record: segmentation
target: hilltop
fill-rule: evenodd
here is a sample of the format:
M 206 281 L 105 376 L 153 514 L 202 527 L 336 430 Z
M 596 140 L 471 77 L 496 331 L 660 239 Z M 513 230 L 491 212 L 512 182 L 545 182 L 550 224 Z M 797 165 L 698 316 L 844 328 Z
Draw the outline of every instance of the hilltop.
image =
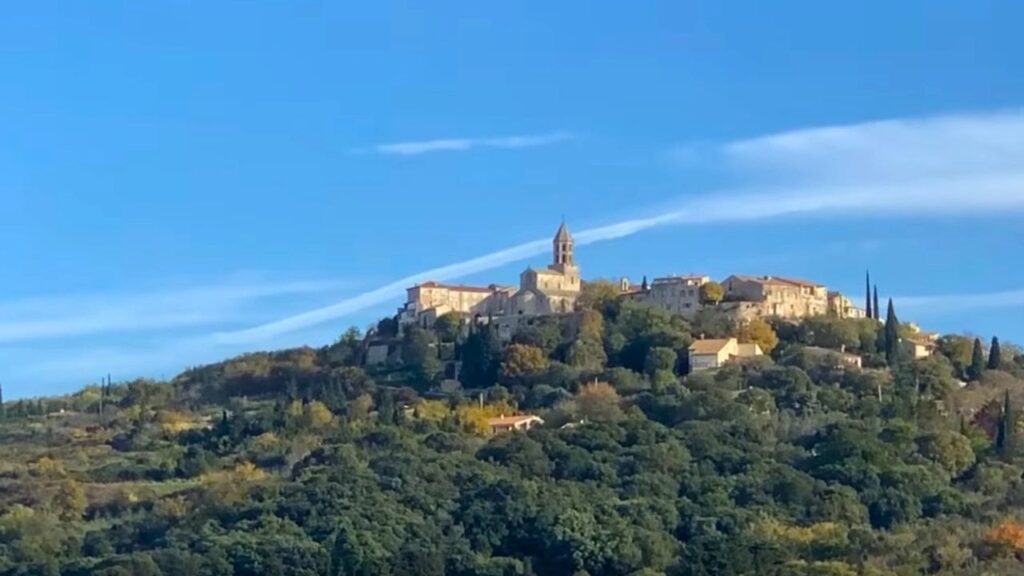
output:
M 1024 449 L 1019 443 L 1017 407 L 1024 401 L 1024 357 L 1016 347 L 953 335 L 928 335 L 890 315 L 887 321 L 819 315 L 800 319 L 758 318 L 742 322 L 715 308 L 687 316 L 607 290 L 603 282 L 582 288 L 574 312 L 536 315 L 505 338 L 487 318 L 444 313 L 428 329 L 384 319 L 368 335 L 349 329 L 331 346 L 249 354 L 187 371 L 167 382 L 141 380 L 90 386 L 69 396 L 6 403 L 0 430 L 0 574 L 509 574 L 775 574 L 779 575 L 1016 574 L 1024 567 Z M 730 343 L 759 353 L 725 355 L 712 366 L 693 361 Z M 496 425 L 515 413 L 534 417 L 530 431 L 508 432 Z

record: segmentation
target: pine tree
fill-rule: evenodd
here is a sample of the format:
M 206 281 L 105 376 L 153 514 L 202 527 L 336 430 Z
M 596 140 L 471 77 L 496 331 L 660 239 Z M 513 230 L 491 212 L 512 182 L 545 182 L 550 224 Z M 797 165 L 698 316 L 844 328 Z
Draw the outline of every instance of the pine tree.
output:
M 866 318 L 874 318 L 874 315 L 872 305 L 872 298 L 870 278 L 870 273 L 868 270 L 866 273 L 866 285 L 865 283 L 866 291 Z
M 1000 343 L 998 337 L 993 337 L 990 346 L 987 368 L 991 370 L 998 370 L 1002 364 Z
M 902 348 L 900 344 L 899 331 L 899 322 L 895 313 L 892 299 L 890 298 L 888 302 L 887 314 L 884 327 L 884 349 L 887 360 L 891 367 L 899 362 Z
M 967 375 L 970 380 L 978 380 L 981 376 L 986 366 L 985 354 L 980 339 L 976 338 L 974 341 L 971 364 L 967 368 Z
M 873 303 L 874 319 L 880 320 L 880 310 L 878 294 L 877 285 L 874 286 Z

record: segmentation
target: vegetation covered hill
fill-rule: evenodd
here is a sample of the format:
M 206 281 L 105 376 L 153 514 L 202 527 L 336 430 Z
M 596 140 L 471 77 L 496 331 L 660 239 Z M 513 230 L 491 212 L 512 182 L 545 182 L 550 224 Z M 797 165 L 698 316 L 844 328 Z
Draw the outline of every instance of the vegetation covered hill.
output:
M 898 346 L 899 324 L 829 318 L 736 327 L 723 317 L 703 313 L 690 321 L 647 307 L 590 294 L 580 314 L 538 320 L 503 345 L 487 326 L 464 327 L 457 318 L 445 318 L 434 331 L 411 330 L 395 340 L 395 353 L 379 367 L 363 367 L 366 343 L 352 330 L 331 347 L 253 354 L 188 371 L 169 382 L 140 381 L 88 388 L 67 397 L 6 403 L 0 435 L 0 574 L 560 575 L 564 574 L 965 575 L 1024 574 L 1024 447 L 1019 447 L 1016 410 L 1023 400 L 1024 357 L 1009 345 L 984 347 L 967 337 L 944 336 L 932 357 L 913 360 Z M 698 334 L 755 340 L 772 355 L 713 371 L 687 374 L 686 348 Z M 490 436 L 486 418 L 519 410 L 541 415 L 546 425 L 527 432 Z M 463 389 L 439 385 L 458 360 Z M 834 352 L 840 349 L 863 356 L 864 368 L 849 366 Z M 384 321 L 377 339 L 394 328 Z

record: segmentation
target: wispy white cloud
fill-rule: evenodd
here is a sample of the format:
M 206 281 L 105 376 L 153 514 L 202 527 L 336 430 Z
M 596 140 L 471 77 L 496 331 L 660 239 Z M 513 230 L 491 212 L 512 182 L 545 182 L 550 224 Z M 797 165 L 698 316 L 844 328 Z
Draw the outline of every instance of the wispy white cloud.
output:
M 232 321 L 252 321 L 253 316 L 242 313 L 258 302 L 264 303 L 272 298 L 307 295 L 337 290 L 343 284 L 336 281 L 271 282 L 252 280 L 133 293 L 63 295 L 0 302 L 0 343 L 46 340 L 112 333 L 123 333 L 216 325 Z
M 917 312 L 926 311 L 934 315 L 943 315 L 959 313 L 975 310 L 1011 308 L 1024 307 L 1024 289 L 1011 290 L 982 293 L 971 293 L 916 296 L 907 296 L 894 298 L 900 310 L 909 310 Z
M 758 186 L 720 191 L 682 202 L 679 206 L 654 216 L 623 221 L 577 232 L 576 243 L 583 245 L 620 238 L 661 226 L 763 219 L 814 213 L 847 216 L 894 214 L 948 214 L 983 213 L 1024 208 L 1024 113 L 1002 113 L 888 121 L 794 131 L 734 142 L 721 147 L 720 152 L 739 168 L 759 178 L 770 172 L 788 175 L 789 182 L 770 187 Z M 538 255 L 549 249 L 548 239 L 539 239 L 464 261 L 419 272 L 335 304 L 244 330 L 215 334 L 216 341 L 226 343 L 255 342 L 336 319 L 401 297 L 407 286 L 426 279 L 449 280 Z M 441 141 L 442 143 L 413 143 L 391 150 L 395 153 L 420 153 L 436 149 L 466 149 L 474 141 Z
M 1024 112 L 1018 110 L 993 113 L 952 115 L 922 118 L 884 120 L 859 124 L 802 129 L 737 141 L 722 147 L 721 151 L 732 166 L 746 172 L 752 171 L 760 178 L 773 175 L 786 181 L 845 182 L 888 182 L 894 184 L 901 181 L 964 175 L 977 176 L 1019 171 L 1024 154 Z
M 729 143 L 718 148 L 716 156 L 724 158 L 732 176 L 748 185 L 714 191 L 685 199 L 654 214 L 575 232 L 579 246 L 626 237 L 658 227 L 828 215 L 835 217 L 861 218 L 884 215 L 985 214 L 1024 210 L 1024 114 L 1011 112 L 878 122 L 795 131 Z M 172 356 L 177 367 L 254 347 L 298 344 L 314 327 L 392 302 L 397 305 L 409 285 L 428 279 L 451 280 L 541 255 L 549 250 L 550 240 L 545 237 L 462 261 L 414 273 L 330 305 L 239 330 L 229 330 L 222 321 L 210 324 L 219 330 L 207 336 L 171 339 L 147 349 L 108 349 L 100 356 L 105 369 L 164 369 Z M 544 135 L 505 139 L 461 139 L 380 145 L 372 151 L 387 154 L 413 155 L 442 150 L 464 150 L 479 146 L 520 147 L 550 143 L 569 135 Z M 1024 305 L 1024 290 L 988 294 L 899 298 L 900 310 L 955 306 L 980 308 Z M 81 333 L 117 325 L 132 327 L 140 320 L 108 314 L 98 320 L 87 314 L 69 314 L 59 329 L 35 327 L 41 333 Z M 75 367 L 83 369 L 97 362 L 83 351 Z M 4 307 L 0 304 L 0 340 L 4 333 Z M 191 316 L 184 310 L 177 321 L 184 322 Z M 28 375 L 33 367 L 27 364 L 19 369 Z M 191 315 L 192 321 L 201 322 L 199 313 Z M 154 314 L 152 324 L 159 324 L 160 316 Z
M 452 138 L 379 144 L 359 151 L 368 151 L 387 155 L 414 156 L 433 152 L 452 151 L 466 151 L 479 148 L 516 149 L 544 146 L 572 139 L 574 135 L 567 132 L 552 132 L 540 134 L 499 137 L 471 138 Z

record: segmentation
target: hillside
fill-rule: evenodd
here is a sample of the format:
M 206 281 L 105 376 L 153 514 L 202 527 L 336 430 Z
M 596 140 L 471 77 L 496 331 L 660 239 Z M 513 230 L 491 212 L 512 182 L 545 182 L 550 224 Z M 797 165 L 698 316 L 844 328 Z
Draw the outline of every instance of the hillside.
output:
M 449 575 L 666 574 L 684 576 L 732 574 L 795 575 L 1006 575 L 1024 573 L 1024 451 L 1018 431 L 1018 407 L 1024 403 L 1024 355 L 1007 344 L 984 347 L 972 338 L 950 334 L 937 339 L 932 355 L 916 358 L 904 345 L 910 328 L 895 321 L 817 317 L 798 322 L 754 322 L 738 327 L 711 311 L 687 320 L 647 305 L 606 298 L 582 298 L 580 313 L 537 318 L 503 343 L 487 325 L 451 316 L 430 330 L 408 328 L 400 337 L 387 319 L 369 336 L 350 329 L 332 346 L 251 354 L 187 371 L 168 382 L 139 381 L 90 386 L 71 396 L 5 403 L 0 435 L 0 574 Z M 689 348 L 700 336 L 756 343 L 765 354 L 706 370 L 692 370 Z M 530 413 L 545 421 L 528 432 L 491 433 L 490 417 Z M 367 351 L 388 344 L 386 360 L 367 366 Z

